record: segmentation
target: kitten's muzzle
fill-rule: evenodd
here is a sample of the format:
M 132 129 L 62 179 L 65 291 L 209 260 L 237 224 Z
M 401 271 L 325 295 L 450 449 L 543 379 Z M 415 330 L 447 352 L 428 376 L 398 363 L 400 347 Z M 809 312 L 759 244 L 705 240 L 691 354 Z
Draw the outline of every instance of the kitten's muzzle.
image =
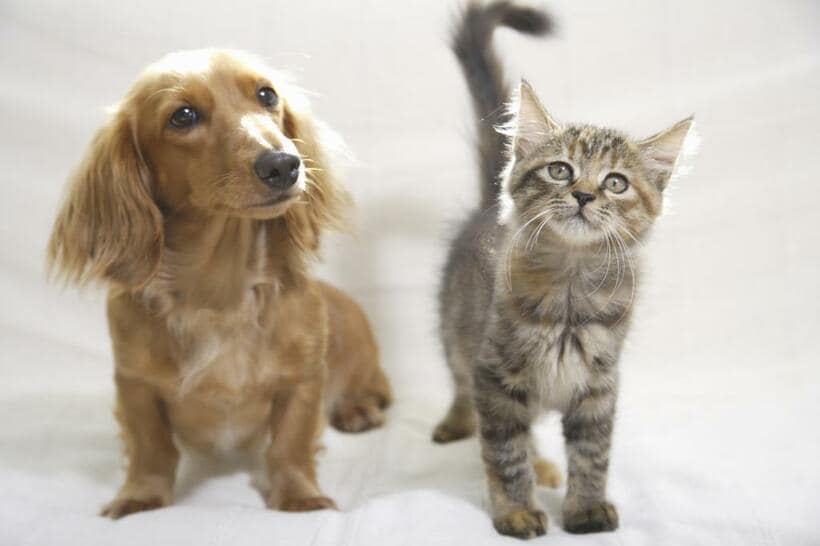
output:
M 589 193 L 576 190 L 572 192 L 572 196 L 576 199 L 580 207 L 582 207 L 591 201 L 595 200 L 595 196 Z

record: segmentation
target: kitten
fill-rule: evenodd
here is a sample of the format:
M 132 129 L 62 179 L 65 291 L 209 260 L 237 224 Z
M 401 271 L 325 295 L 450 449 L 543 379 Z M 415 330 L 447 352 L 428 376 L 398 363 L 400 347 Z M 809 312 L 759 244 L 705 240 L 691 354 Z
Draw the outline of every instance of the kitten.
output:
M 568 461 L 567 493 L 563 506 L 564 529 L 575 534 L 617 529 L 618 512 L 606 498 L 606 483 L 618 381 L 618 359 L 628 327 L 638 278 L 637 250 L 661 210 L 662 197 L 693 119 L 689 118 L 648 139 L 637 141 L 611 129 L 560 124 L 545 110 L 529 85 L 522 81 L 512 107 L 512 121 L 501 134 L 493 130 L 508 94 L 490 42 L 494 28 L 500 25 L 538 36 L 551 30 L 548 17 L 539 11 L 502 0 L 486 6 L 470 3 L 455 34 L 453 47 L 467 79 L 478 120 L 482 192 L 481 208 L 472 214 L 451 246 L 440 294 L 441 333 L 447 360 L 456 383 L 456 395 L 448 414 L 433 433 L 435 442 L 448 442 L 471 435 L 478 426 L 490 493 L 494 527 L 503 534 L 526 538 L 545 534 L 547 518 L 534 499 L 534 481 L 557 487 L 561 475 L 551 463 L 536 456 L 530 436 L 531 421 L 545 410 L 561 411 Z

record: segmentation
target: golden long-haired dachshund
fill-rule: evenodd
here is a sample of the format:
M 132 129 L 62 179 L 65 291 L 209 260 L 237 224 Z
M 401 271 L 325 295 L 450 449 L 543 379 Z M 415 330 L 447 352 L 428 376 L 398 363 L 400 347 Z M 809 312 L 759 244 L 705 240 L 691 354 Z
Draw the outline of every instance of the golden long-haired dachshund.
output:
M 307 266 L 318 249 L 322 231 L 337 224 L 348 199 L 334 174 L 327 143 L 328 129 L 311 115 L 305 96 L 284 78 L 247 54 L 225 51 L 196 51 L 171 54 L 145 70 L 99 131 L 73 179 L 54 226 L 48 251 L 50 266 L 70 282 L 103 281 L 108 287 L 107 312 L 115 362 L 116 410 L 127 457 L 126 483 L 102 513 L 113 518 L 171 503 L 180 444 L 208 452 L 235 449 L 256 449 L 263 453 L 269 488 L 265 501 L 271 509 L 302 511 L 335 506 L 316 483 L 315 454 L 326 406 L 331 424 L 344 431 L 359 431 L 380 425 L 391 396 L 368 321 L 359 306 L 337 289 L 311 278 Z

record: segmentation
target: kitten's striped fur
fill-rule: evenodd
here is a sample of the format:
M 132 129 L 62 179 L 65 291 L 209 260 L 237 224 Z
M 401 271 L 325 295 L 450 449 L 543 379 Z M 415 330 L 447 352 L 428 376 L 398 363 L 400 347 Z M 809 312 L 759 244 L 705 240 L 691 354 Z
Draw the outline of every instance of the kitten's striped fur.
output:
M 470 3 L 456 32 L 453 48 L 461 63 L 473 97 L 479 132 L 479 154 L 483 182 L 481 207 L 468 220 L 451 247 L 440 295 L 441 331 L 447 360 L 455 379 L 456 395 L 449 412 L 433 433 L 435 441 L 447 442 L 471 435 L 479 427 L 495 527 L 500 533 L 526 538 L 546 533 L 546 516 L 534 499 L 534 481 L 556 487 L 561 477 L 555 467 L 535 454 L 530 436 L 530 423 L 545 410 L 561 411 L 568 461 L 567 493 L 563 508 L 564 528 L 571 532 L 592 532 L 616 529 L 619 515 L 606 498 L 606 482 L 618 380 L 618 359 L 628 327 L 638 276 L 636 247 L 661 211 L 662 193 L 671 175 L 681 145 L 692 123 L 690 118 L 644 141 L 634 141 L 617 131 L 588 126 L 561 126 L 548 115 L 527 83 L 521 84 L 505 139 L 494 128 L 507 93 L 490 42 L 494 27 L 502 24 L 537 35 L 550 29 L 546 14 L 505 0 L 485 6 Z M 571 169 L 568 181 L 553 177 L 553 166 L 559 161 Z M 611 191 L 621 187 L 612 172 L 629 182 L 622 194 Z M 502 157 L 508 166 L 499 174 Z

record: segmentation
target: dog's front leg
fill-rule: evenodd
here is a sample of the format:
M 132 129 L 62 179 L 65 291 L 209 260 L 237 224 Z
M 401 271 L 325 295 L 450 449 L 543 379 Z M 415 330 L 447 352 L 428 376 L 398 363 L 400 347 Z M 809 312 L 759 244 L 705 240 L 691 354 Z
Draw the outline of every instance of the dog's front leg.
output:
M 270 490 L 266 499 L 268 508 L 289 511 L 302 511 L 335 508 L 335 503 L 322 493 L 317 483 L 315 457 L 318 436 L 322 427 L 323 392 L 324 376 L 317 373 L 317 377 L 309 379 L 279 392 L 274 401 L 271 423 L 271 443 L 266 453 L 266 460 L 270 482 Z
M 102 515 L 116 519 L 131 513 L 167 506 L 172 500 L 175 475 L 179 454 L 173 442 L 171 429 L 165 411 L 163 402 L 153 388 L 141 381 L 127 378 L 117 374 L 115 378 L 117 393 L 117 403 L 116 416 L 120 425 L 127 458 L 127 468 L 126 479 L 116 498 L 103 509 Z

